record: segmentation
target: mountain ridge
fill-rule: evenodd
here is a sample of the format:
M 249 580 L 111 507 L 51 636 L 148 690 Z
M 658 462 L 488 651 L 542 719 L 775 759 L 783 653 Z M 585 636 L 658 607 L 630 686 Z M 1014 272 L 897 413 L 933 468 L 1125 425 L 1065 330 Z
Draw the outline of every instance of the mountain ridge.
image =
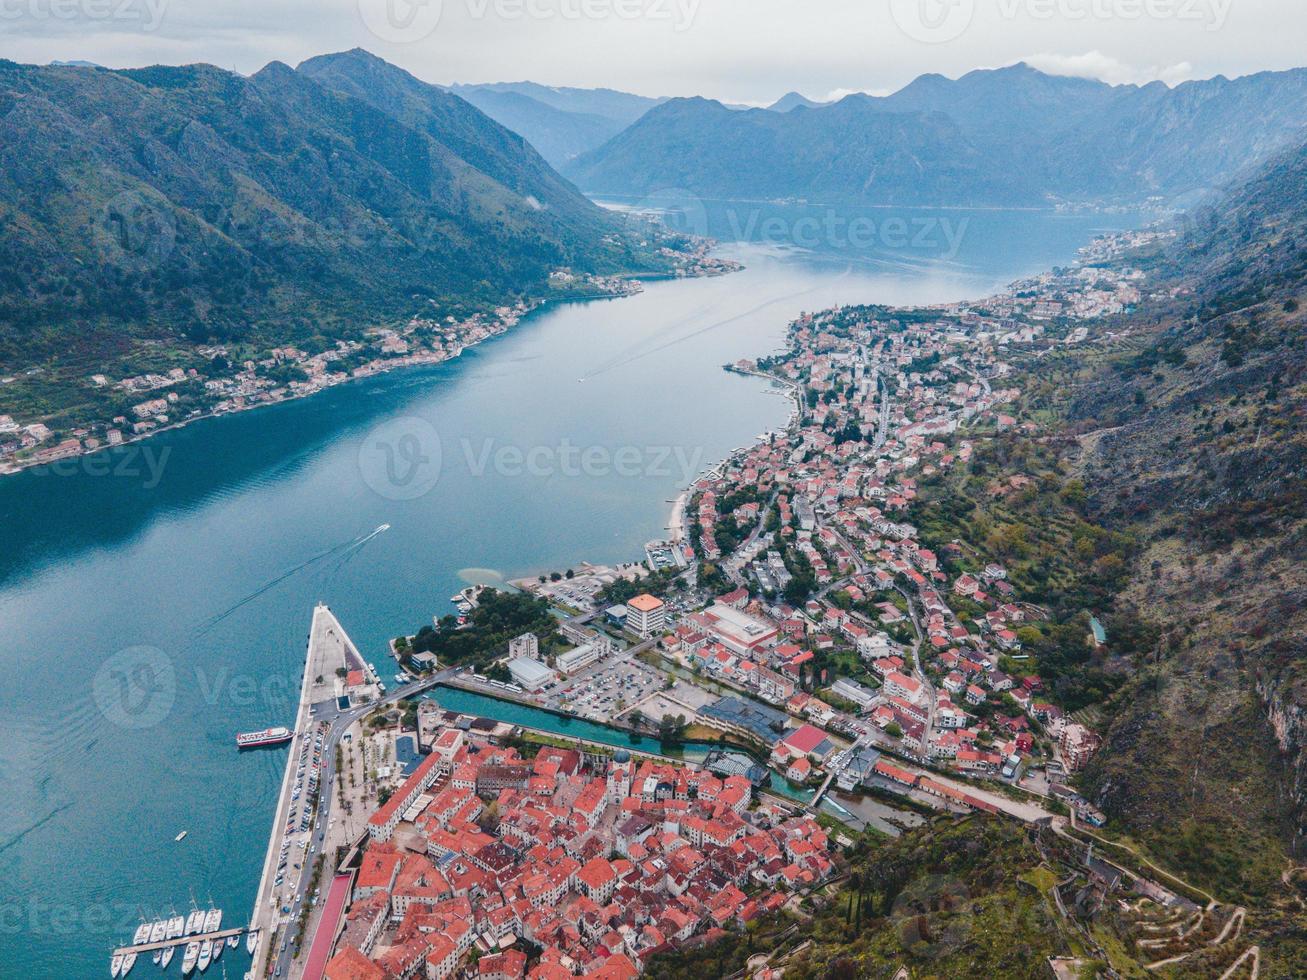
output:
M 1142 202 L 1146 197 L 1182 201 L 1212 189 L 1307 133 L 1307 68 L 1190 82 L 1172 89 L 1160 84 L 1115 86 L 1094 80 L 1046 74 L 1023 63 L 1001 69 L 979 69 L 955 79 L 925 74 L 889 96 L 856 95 L 801 113 L 772 113 L 771 123 L 761 123 L 751 112 L 720 116 L 711 100 L 668 100 L 608 142 L 564 165 L 564 173 L 590 193 L 645 195 L 673 185 L 700 196 L 717 198 L 798 197 L 850 203 L 1045 207 L 1061 202 Z M 939 115 L 951 129 L 948 145 L 939 145 Z M 769 155 L 759 162 L 751 151 L 761 138 Z M 688 154 L 700 165 L 697 175 L 683 165 Z M 883 145 L 892 134 L 900 142 L 894 148 Z M 899 130 L 884 116 L 901 116 Z

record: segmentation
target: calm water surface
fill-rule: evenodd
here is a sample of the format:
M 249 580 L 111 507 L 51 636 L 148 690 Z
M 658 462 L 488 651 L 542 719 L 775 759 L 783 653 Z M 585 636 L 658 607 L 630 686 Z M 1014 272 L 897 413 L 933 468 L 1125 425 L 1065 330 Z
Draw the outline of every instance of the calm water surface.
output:
M 957 246 L 912 248 L 895 241 L 814 243 L 805 229 L 797 249 L 773 245 L 794 218 L 792 209 L 760 234 L 742 218 L 738 235 L 755 241 L 725 246 L 749 268 L 724 278 L 654 284 L 636 298 L 551 307 L 453 363 L 361 381 L 300 401 L 201 423 L 58 473 L 33 471 L 0 480 L 0 916 L 0 976 L 85 977 L 107 975 L 108 948 L 128 939 L 138 920 L 213 900 L 233 924 L 246 919 L 256 886 L 285 752 L 236 755 L 231 736 L 240 730 L 290 722 L 312 604 L 327 600 L 364 652 L 380 664 L 386 638 L 427 622 L 466 581 L 638 558 L 644 542 L 662 534 L 672 497 L 699 469 L 786 419 L 789 404 L 760 380 L 726 375 L 721 364 L 778 349 L 792 316 L 841 302 L 921 303 L 974 296 L 1021 275 L 1069 260 L 1104 220 L 990 212 L 972 215 Z M 223 958 L 232 976 L 244 972 L 243 952 Z M 156 972 L 143 960 L 132 976 Z

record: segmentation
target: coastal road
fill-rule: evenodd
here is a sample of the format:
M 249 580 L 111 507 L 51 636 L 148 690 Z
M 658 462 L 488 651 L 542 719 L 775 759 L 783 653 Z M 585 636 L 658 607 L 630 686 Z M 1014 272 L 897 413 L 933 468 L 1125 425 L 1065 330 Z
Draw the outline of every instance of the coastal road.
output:
M 342 710 L 334 699 L 314 704 L 311 710 L 313 722 L 328 724 L 327 733 L 323 740 L 319 801 L 309 831 L 309 844 L 303 855 L 297 877 L 290 889 L 278 896 L 278 909 L 275 913 L 287 926 L 280 935 L 273 965 L 274 976 L 292 977 L 292 969 L 304 965 L 294 960 L 294 955 L 307 938 L 297 935 L 297 920 L 306 902 L 313 898 L 309 892 L 314 864 L 323 852 L 335 791 L 336 770 L 335 766 L 336 750 L 348 730 L 357 722 L 378 709 L 420 694 L 459 675 L 462 669 L 445 669 L 389 692 L 382 698 Z M 329 881 L 334 868 L 323 866 L 324 879 Z
M 259 930 L 260 941 L 251 975 L 257 980 L 269 975 L 290 977 L 295 952 L 302 938 L 296 934 L 298 917 L 306 901 L 313 899 L 309 892 L 314 864 L 323 853 L 335 789 L 337 748 L 352 724 L 379 708 L 419 694 L 457 675 L 459 670 L 443 670 L 400 687 L 377 700 L 341 709 L 334 691 L 336 669 L 345 665 L 348 658 L 362 658 L 336 619 L 325 606 L 317 606 L 310 633 L 294 739 L 287 763 L 250 927 Z M 316 751 L 320 757 L 318 798 L 305 832 L 285 832 L 294 805 L 293 790 L 299 788 L 302 806 L 307 804 L 305 777 L 296 777 L 298 760 Z M 291 843 L 282 884 L 275 883 L 283 840 Z M 274 958 L 266 968 L 268 943 L 275 943 Z M 320 750 L 314 746 L 318 732 L 322 733 Z

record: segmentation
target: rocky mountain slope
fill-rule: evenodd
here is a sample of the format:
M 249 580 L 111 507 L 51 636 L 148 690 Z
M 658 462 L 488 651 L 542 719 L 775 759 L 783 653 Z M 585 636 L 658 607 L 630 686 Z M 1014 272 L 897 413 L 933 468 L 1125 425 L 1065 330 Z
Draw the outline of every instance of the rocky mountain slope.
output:
M 308 333 L 334 335 L 388 319 L 492 305 L 540 288 L 559 265 L 597 273 L 642 267 L 648 258 L 632 251 L 616 218 L 590 204 L 525 142 L 462 100 L 360 51 L 314 59 L 296 70 L 275 62 L 249 78 L 204 65 L 126 70 L 27 66 L 0 61 L 0 361 L 11 367 L 70 356 L 91 365 L 129 350 L 133 343 L 263 338 L 288 343 Z
M 1097 81 L 1050 76 L 1023 64 L 1003 69 L 972 72 L 954 81 L 930 74 L 885 98 L 856 94 L 830 105 L 797 112 L 729 111 L 705 99 L 676 99 L 651 110 L 629 129 L 564 168 L 585 191 L 645 195 L 673 187 L 704 197 L 741 199 L 799 197 L 821 202 L 964 206 L 1042 206 L 1052 202 L 1188 198 L 1224 182 L 1243 169 L 1302 137 L 1307 123 L 1307 70 L 1266 73 L 1231 80 L 1222 77 L 1180 85 L 1112 86 Z
M 1124 600 L 1155 627 L 1155 642 L 1138 658 L 1131 682 L 1118 696 L 1106 744 L 1086 775 L 1086 786 L 1113 817 L 1165 858 L 1217 885 L 1263 896 L 1276 886 L 1289 857 L 1303 860 L 1307 807 L 1307 342 L 1307 147 L 1287 152 L 1185 221 L 1178 241 L 1153 258 L 1156 277 L 1179 294 L 1124 322 L 1125 337 L 1106 348 L 1066 406 L 1067 423 L 1077 439 L 1068 454 L 1084 480 L 1097 520 L 1138 535 L 1144 547 Z

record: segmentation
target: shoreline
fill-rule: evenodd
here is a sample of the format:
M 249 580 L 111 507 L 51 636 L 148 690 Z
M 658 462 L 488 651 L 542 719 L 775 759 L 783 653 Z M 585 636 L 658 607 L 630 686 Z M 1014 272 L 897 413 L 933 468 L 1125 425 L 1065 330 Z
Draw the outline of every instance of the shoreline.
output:
M 71 451 L 47 458 L 30 457 L 0 462 L 0 479 L 42 467 L 52 467 L 146 442 L 158 435 L 179 430 L 198 422 L 212 420 L 309 398 L 322 392 L 351 383 L 402 370 L 435 366 L 458 360 L 466 351 L 505 335 L 550 305 L 626 299 L 643 293 L 642 284 L 650 282 L 672 282 L 684 279 L 712 278 L 743 270 L 739 268 L 680 275 L 674 273 L 640 273 L 623 277 L 641 287 L 626 291 L 565 297 L 539 297 L 512 321 L 480 338 L 458 346 L 455 353 L 428 351 L 369 362 L 348 375 L 332 380 L 327 380 L 308 390 L 287 392 L 281 397 L 220 411 L 208 411 L 156 427 L 140 434 L 124 435 L 119 442 Z

